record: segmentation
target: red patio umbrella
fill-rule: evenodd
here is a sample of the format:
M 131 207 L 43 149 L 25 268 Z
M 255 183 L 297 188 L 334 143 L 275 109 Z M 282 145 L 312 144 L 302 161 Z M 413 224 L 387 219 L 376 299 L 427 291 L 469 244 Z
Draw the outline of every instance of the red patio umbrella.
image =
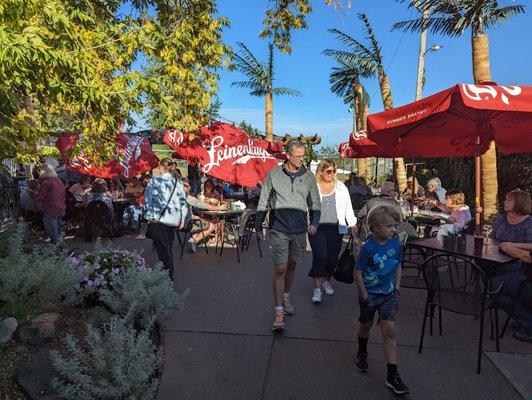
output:
M 190 162 L 195 159 L 199 160 L 203 172 L 224 181 L 233 183 L 248 187 L 255 187 L 258 182 L 264 180 L 271 169 L 277 166 L 278 161 L 270 151 L 278 147 L 267 141 L 253 138 L 244 131 L 230 124 L 216 122 L 209 126 L 201 127 L 197 135 L 192 139 L 190 134 L 183 134 L 171 129 L 166 130 L 164 141 L 182 158 Z
M 74 157 L 70 157 L 69 152 L 79 140 L 78 134 L 65 134 L 59 137 L 56 142 L 56 146 L 59 150 L 61 154 L 63 162 L 68 170 L 79 173 L 109 179 L 118 179 L 121 175 L 128 178 L 138 175 L 155 168 L 159 165 L 159 160 L 153 151 L 147 139 L 136 135 L 122 133 L 116 136 L 117 150 L 118 158 L 109 161 L 100 167 L 96 165 L 84 155 L 80 154 Z
M 401 147 L 414 151 L 417 155 L 427 157 L 476 156 L 476 207 L 480 206 L 480 155 L 487 151 L 492 140 L 496 142 L 499 150 L 505 153 L 532 153 L 532 87 L 516 86 L 498 86 L 492 82 L 478 85 L 466 84 L 459 84 L 441 92 L 404 106 L 368 116 L 368 135 L 371 140 L 389 148 Z M 480 216 L 477 212 L 476 219 L 477 230 L 480 226 Z
M 340 144 L 338 148 L 338 152 L 342 158 L 356 158 L 357 156 L 356 152 L 351 148 L 349 142 L 344 142 Z

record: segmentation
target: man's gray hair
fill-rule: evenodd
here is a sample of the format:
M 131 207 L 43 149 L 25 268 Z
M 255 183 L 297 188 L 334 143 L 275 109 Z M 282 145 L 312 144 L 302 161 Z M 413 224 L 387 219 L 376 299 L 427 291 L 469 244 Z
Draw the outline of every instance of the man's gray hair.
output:
M 431 179 L 427 182 L 427 186 L 429 184 L 433 184 L 434 186 L 439 187 L 441 186 L 441 180 L 438 178 L 436 177 Z
M 304 148 L 306 147 L 304 143 L 298 139 L 291 139 L 287 144 L 285 149 L 287 153 L 292 153 L 292 151 L 296 148 Z

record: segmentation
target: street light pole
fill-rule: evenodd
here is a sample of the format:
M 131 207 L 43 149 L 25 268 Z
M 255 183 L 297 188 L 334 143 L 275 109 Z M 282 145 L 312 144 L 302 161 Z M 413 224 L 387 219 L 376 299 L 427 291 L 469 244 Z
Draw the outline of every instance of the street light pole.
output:
M 416 90 L 415 101 L 419 100 L 422 96 L 423 86 L 423 81 L 425 65 L 425 56 L 427 52 L 426 47 L 427 35 L 427 31 L 426 22 L 430 16 L 429 9 L 422 10 L 422 28 L 420 36 L 420 41 L 418 61 L 417 81 L 416 86 Z

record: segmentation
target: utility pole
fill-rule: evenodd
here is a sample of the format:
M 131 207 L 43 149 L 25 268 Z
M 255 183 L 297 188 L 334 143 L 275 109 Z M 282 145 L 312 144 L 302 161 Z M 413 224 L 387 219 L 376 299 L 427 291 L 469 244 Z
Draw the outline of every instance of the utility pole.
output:
M 417 78 L 415 100 L 421 99 L 422 95 L 425 64 L 425 57 L 427 50 L 426 51 L 427 31 L 426 22 L 430 16 L 430 13 L 428 9 L 424 9 L 422 12 L 422 17 L 423 25 L 420 36 L 420 41 L 418 61 L 418 65 Z

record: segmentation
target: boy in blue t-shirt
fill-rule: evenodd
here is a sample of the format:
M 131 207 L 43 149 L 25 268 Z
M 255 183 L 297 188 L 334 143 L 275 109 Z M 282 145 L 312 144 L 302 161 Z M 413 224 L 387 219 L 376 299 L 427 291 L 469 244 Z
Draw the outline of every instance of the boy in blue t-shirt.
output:
M 358 288 L 360 309 L 358 336 L 358 351 L 356 357 L 356 369 L 362 372 L 368 372 L 367 353 L 367 344 L 375 313 L 379 313 L 384 349 L 387 361 L 387 379 L 385 384 L 397 394 L 404 394 L 409 393 L 409 389 L 402 381 L 397 371 L 396 356 L 395 327 L 395 318 L 399 305 L 399 291 L 401 276 L 402 250 L 400 242 L 396 236 L 401 217 L 397 210 L 389 206 L 379 206 L 371 210 L 367 218 L 367 223 L 372 234 L 361 248 L 356 264 L 355 275 L 355 281 Z

